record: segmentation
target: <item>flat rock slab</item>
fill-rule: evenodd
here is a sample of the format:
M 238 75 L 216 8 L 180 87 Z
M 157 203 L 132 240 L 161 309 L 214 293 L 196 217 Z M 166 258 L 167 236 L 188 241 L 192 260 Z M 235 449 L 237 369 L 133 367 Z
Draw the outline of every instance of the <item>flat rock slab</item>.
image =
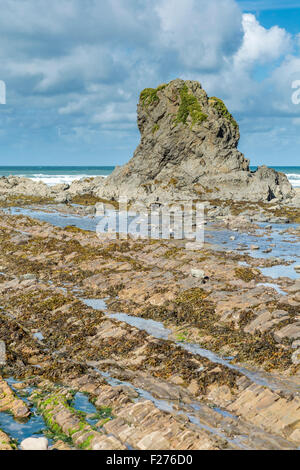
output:
M 276 341 L 280 342 L 285 338 L 292 339 L 290 340 L 295 340 L 300 338 L 300 323 L 293 323 L 295 324 L 290 324 L 286 326 L 280 330 L 275 332 L 274 335 L 274 339 L 275 337 Z
M 10 440 L 10 439 L 4 432 L 0 430 L 0 451 L 14 450 L 13 449 Z
M 22 419 L 26 418 L 30 415 L 30 411 L 26 404 L 14 394 L 13 390 L 9 386 L 5 380 L 0 377 L 0 412 L 10 412 L 17 419 Z
M 22 450 L 28 450 L 43 451 L 48 450 L 48 440 L 45 438 L 32 438 L 32 437 L 26 439 L 22 441 L 20 446 Z

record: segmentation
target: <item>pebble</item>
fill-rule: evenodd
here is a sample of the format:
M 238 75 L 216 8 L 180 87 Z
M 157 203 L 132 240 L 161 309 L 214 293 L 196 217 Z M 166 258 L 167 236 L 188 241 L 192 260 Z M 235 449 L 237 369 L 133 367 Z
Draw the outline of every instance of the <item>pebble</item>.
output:
M 191 269 L 191 275 L 196 278 L 200 279 L 204 279 L 205 278 L 205 274 L 203 270 L 199 269 Z
M 20 446 L 22 450 L 34 450 L 39 451 L 48 449 L 48 441 L 47 439 L 43 437 L 39 438 L 32 438 L 32 437 L 26 439 L 22 441 Z
M 292 361 L 294 365 L 300 365 L 300 349 L 298 349 L 293 353 L 292 357 Z
M 25 274 L 20 277 L 23 280 L 35 280 L 38 278 L 33 274 L 32 274 L 28 273 L 30 274 Z
M 11 238 L 11 242 L 17 246 L 24 245 L 28 243 L 31 237 L 31 236 L 20 234 L 21 235 L 16 235 Z

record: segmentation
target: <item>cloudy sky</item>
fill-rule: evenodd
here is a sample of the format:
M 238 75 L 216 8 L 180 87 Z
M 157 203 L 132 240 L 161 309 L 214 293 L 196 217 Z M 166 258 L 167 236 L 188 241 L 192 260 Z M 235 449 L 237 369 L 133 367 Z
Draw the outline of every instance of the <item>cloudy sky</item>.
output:
M 292 94 L 298 91 L 292 89 L 292 83 L 300 79 L 300 0 L 244 0 L 50 0 L 0 0 L 0 79 L 7 84 L 7 105 L 0 105 L 0 165 L 109 165 L 122 164 L 130 158 L 139 140 L 136 122 L 136 104 L 141 90 L 177 78 L 199 80 L 210 96 L 220 96 L 240 123 L 242 139 L 239 146 L 253 164 L 300 165 L 300 104 L 292 103 Z

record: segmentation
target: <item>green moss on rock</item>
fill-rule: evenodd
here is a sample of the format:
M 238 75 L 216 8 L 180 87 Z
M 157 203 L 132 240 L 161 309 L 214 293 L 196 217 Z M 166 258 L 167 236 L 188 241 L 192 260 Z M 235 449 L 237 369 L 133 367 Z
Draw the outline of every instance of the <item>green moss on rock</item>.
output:
M 72 393 L 70 390 L 67 394 L 57 391 L 57 393 L 50 393 L 50 395 L 44 395 L 39 393 L 31 395 L 31 399 L 36 403 L 39 411 L 43 416 L 46 423 L 56 440 L 58 438 L 66 442 L 75 444 L 78 447 L 85 450 L 90 450 L 92 447 L 92 442 L 95 437 L 101 435 L 95 431 L 85 420 L 85 413 L 80 412 L 71 406 L 72 397 Z M 57 417 L 64 414 L 66 418 L 65 423 L 60 425 L 57 421 Z M 81 443 L 80 439 L 86 435 L 88 436 Z
M 198 125 L 207 120 L 208 116 L 204 113 L 203 114 L 202 108 L 196 97 L 194 95 L 190 94 L 187 85 L 184 85 L 180 91 L 180 95 L 181 101 L 177 115 L 176 120 L 177 123 L 181 123 L 186 124 L 189 116 L 191 117 L 192 123 L 192 128 L 195 124 L 199 124 Z
M 238 125 L 236 121 L 228 110 L 226 106 L 222 100 L 216 97 L 211 97 L 210 100 L 210 102 L 217 111 L 220 114 L 224 117 L 236 128 L 238 128 Z
M 166 84 L 162 84 L 155 89 L 151 88 L 147 88 L 142 91 L 140 95 L 140 100 L 142 101 L 142 105 L 147 107 L 148 106 L 153 106 L 151 105 L 156 104 L 159 102 L 159 98 L 157 93 L 162 90 L 167 86 Z

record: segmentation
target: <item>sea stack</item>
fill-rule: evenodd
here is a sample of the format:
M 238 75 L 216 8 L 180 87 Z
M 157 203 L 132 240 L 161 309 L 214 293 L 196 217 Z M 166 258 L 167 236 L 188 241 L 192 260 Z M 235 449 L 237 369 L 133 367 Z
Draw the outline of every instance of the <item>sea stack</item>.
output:
M 147 88 L 141 93 L 137 111 L 138 117 L 138 125 L 141 135 L 141 141 L 130 161 L 122 167 L 117 167 L 98 190 L 101 197 L 108 199 L 117 199 L 121 196 L 125 196 L 132 201 L 139 200 L 147 203 L 186 200 L 205 200 L 212 199 L 240 201 L 266 202 L 274 200 L 285 201 L 295 196 L 295 192 L 284 174 L 264 166 L 252 173 L 249 168 L 250 163 L 238 149 L 240 134 L 237 122 L 220 99 L 215 97 L 209 98 L 199 82 L 176 79 L 168 84 L 162 84 L 155 89 Z

